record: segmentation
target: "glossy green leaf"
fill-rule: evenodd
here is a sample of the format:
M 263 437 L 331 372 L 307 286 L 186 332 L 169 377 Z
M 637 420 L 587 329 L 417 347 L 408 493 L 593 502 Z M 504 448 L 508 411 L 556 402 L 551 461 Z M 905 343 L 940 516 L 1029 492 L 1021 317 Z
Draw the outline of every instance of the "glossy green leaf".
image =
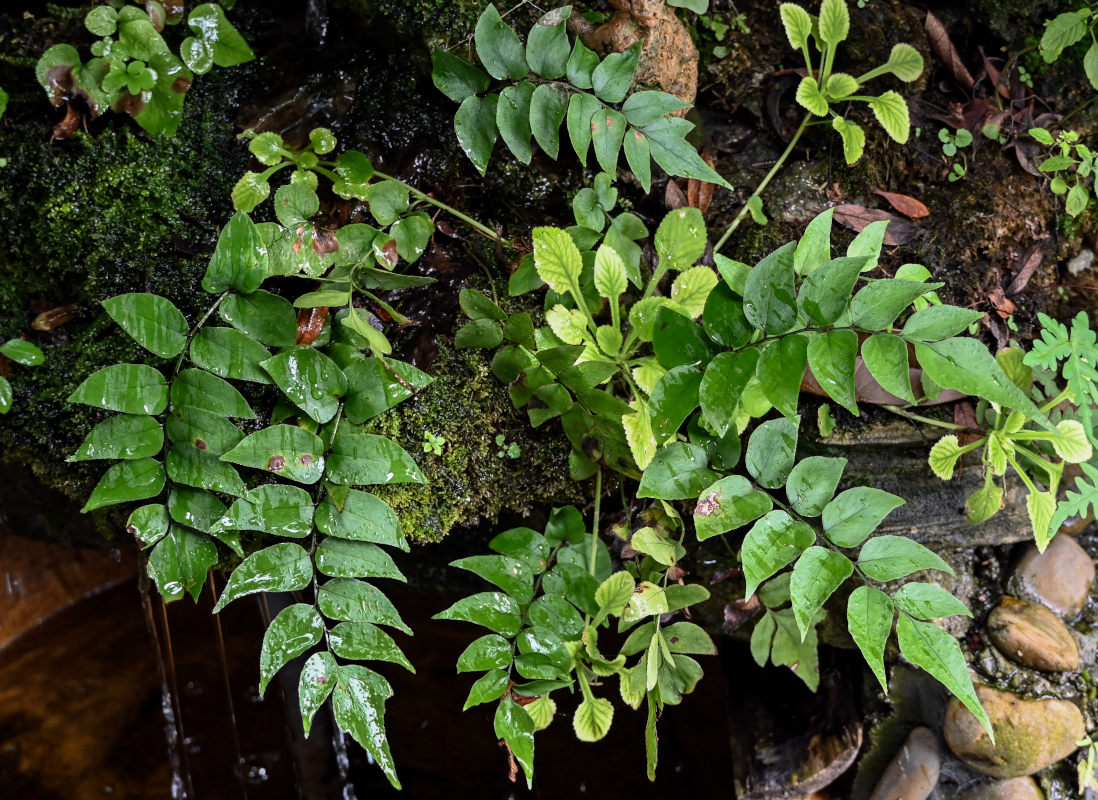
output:
M 259 364 L 271 356 L 268 350 L 252 338 L 234 328 L 220 327 L 208 327 L 202 329 L 191 342 L 190 355 L 195 365 L 220 377 L 262 383 L 271 383 L 270 378 Z
M 165 536 L 168 530 L 170 520 L 167 508 L 162 504 L 149 504 L 140 507 L 131 513 L 127 521 L 126 531 L 133 536 L 144 547 L 149 547 L 153 545 Z
M 562 293 L 578 283 L 582 268 L 582 260 L 578 249 L 568 234 L 564 231 L 557 228 L 541 227 L 533 230 L 534 259 L 536 270 L 543 281 L 555 292 Z
M 764 487 L 774 489 L 783 487 L 795 461 L 799 419 L 791 420 L 782 418 L 764 422 L 755 429 L 749 441 L 745 461 L 745 465 L 749 473 Z
M 600 62 L 598 55 L 586 47 L 578 36 L 574 43 L 568 60 L 566 64 L 566 75 L 568 83 L 579 89 L 591 89 L 593 72 Z
M 657 616 L 669 612 L 669 607 L 666 590 L 662 587 L 647 581 L 640 581 L 621 612 L 621 620 L 623 624 L 633 623 L 649 616 Z
M 707 458 L 704 448 L 683 442 L 674 442 L 660 449 L 642 475 L 637 497 L 649 497 L 667 500 L 696 498 L 704 488 L 714 482 L 719 477 L 717 473 L 707 468 Z
M 484 67 L 492 77 L 501 80 L 508 78 L 515 80 L 523 79 L 529 70 L 526 60 L 523 46 L 517 34 L 501 17 L 494 5 L 489 4 L 479 18 L 474 31 L 474 39 L 477 53 Z
M 168 478 L 177 483 L 216 492 L 238 496 L 244 495 L 246 489 L 242 480 L 231 465 L 223 462 L 209 451 L 201 450 L 189 443 L 174 443 L 168 452 L 165 463 Z
M 868 538 L 891 511 L 905 503 L 902 498 L 882 490 L 870 487 L 856 487 L 844 491 L 827 504 L 822 513 L 822 523 L 825 535 L 835 544 L 841 547 L 857 547 Z
M 644 128 L 644 133 L 648 139 L 652 158 L 670 175 L 682 176 L 716 184 L 731 190 L 731 185 L 703 160 L 694 147 L 685 138 L 694 128 L 693 123 L 679 117 L 665 117 L 657 120 Z
M 304 183 L 291 183 L 282 186 L 277 189 L 273 203 L 277 219 L 284 227 L 293 229 L 306 224 L 319 210 L 319 200 L 314 189 Z
M 793 260 L 795 244 L 791 242 L 768 255 L 751 270 L 746 279 L 744 298 L 744 312 L 750 322 L 763 333 L 770 336 L 787 332 L 795 325 L 797 314 L 796 296 L 794 290 Z
M 224 516 L 227 508 L 219 499 L 207 491 L 183 486 L 176 486 L 171 489 L 168 501 L 168 508 L 171 520 L 204 533 L 209 533 L 212 526 Z M 241 555 L 239 542 L 235 532 L 231 532 L 233 542 L 232 549 Z
M 253 60 L 255 55 L 243 37 L 228 20 L 221 6 L 214 3 L 203 3 L 193 8 L 188 17 L 188 25 L 194 33 L 207 43 L 211 50 L 213 63 L 221 67 L 233 66 Z
M 214 253 L 202 282 L 202 288 L 213 295 L 232 289 L 247 295 L 258 289 L 267 274 L 267 251 L 252 220 L 243 211 L 237 211 L 220 233 Z
M 505 87 L 500 93 L 496 109 L 496 124 L 500 134 L 508 148 L 520 163 L 528 164 L 532 154 L 530 139 L 531 135 L 530 112 L 534 86 L 528 82 L 523 82 Z
M 110 467 L 99 481 L 82 509 L 81 513 L 124 502 L 147 499 L 158 495 L 163 490 L 165 482 L 164 469 L 158 461 L 149 458 L 121 462 Z
M 855 325 L 870 330 L 884 330 L 892 325 L 901 312 L 917 299 L 928 292 L 941 287 L 942 283 L 929 283 L 891 279 L 882 279 L 868 284 L 855 295 L 851 305 L 851 314 Z
M 224 417 L 255 419 L 255 414 L 237 389 L 222 379 L 204 370 L 189 368 L 178 373 L 172 383 L 170 393 L 173 406 L 189 406 L 201 408 L 211 413 Z
M 869 100 L 869 104 L 881 126 L 890 137 L 899 144 L 906 144 L 910 134 L 910 117 L 908 108 L 902 96 L 890 89 L 877 97 Z
M 848 257 L 835 259 L 822 264 L 808 275 L 802 284 L 798 298 L 799 307 L 814 321 L 822 325 L 829 325 L 834 323 L 846 309 L 850 302 L 854 288 L 866 259 Z M 800 247 L 804 244 L 804 239 L 796 252 L 801 253 Z
M 321 639 L 325 631 L 323 620 L 314 608 L 310 605 L 299 603 L 284 608 L 271 622 L 264 635 L 260 653 L 260 672 L 259 695 L 263 695 L 272 678 L 287 663 L 318 643 Z
M 467 557 L 450 562 L 450 566 L 470 571 L 502 589 L 521 604 L 529 603 L 533 596 L 534 590 L 532 573 L 527 564 L 520 560 L 502 555 L 484 555 Z
M 646 136 L 638 130 L 631 128 L 625 133 L 623 141 L 627 163 L 646 195 L 651 190 L 651 150 L 649 142 Z
M 432 619 L 456 620 L 465 621 L 480 625 L 506 637 L 513 637 L 518 633 L 521 626 L 521 618 L 518 604 L 509 595 L 499 592 L 485 592 L 464 598 L 456 602 L 446 610 L 435 615 Z
M 147 569 L 149 577 L 153 580 L 165 601 L 170 602 L 179 599 L 188 592 L 196 602 L 206 582 L 208 571 L 218 562 L 218 552 L 213 540 L 201 533 L 180 526 L 172 525 L 167 535 L 150 551 Z
M 168 358 L 178 355 L 185 345 L 188 329 L 185 317 L 171 302 L 155 294 L 143 293 L 132 293 L 117 296 L 104 301 L 103 305 L 108 314 L 141 345 L 154 354 L 163 358 Z
M 527 779 L 528 789 L 532 784 L 534 768 L 534 722 L 518 703 L 508 697 L 500 702 L 496 709 L 493 723 L 495 735 L 506 742 L 508 748 L 521 767 Z
M 795 95 L 796 102 L 812 114 L 819 117 L 825 117 L 829 109 L 828 99 L 821 89 L 816 79 L 811 76 L 804 76 L 797 87 Z
M 238 598 L 259 592 L 288 591 L 298 591 L 309 585 L 313 579 L 312 563 L 307 551 L 296 543 L 279 543 L 260 550 L 247 557 L 233 572 L 213 611 L 217 613 L 229 603 Z
M 811 456 L 798 461 L 789 474 L 785 489 L 787 497 L 794 510 L 801 515 L 811 517 L 821 515 L 831 500 L 838 485 L 847 462 L 846 458 L 834 458 L 819 456 Z
M 367 190 L 367 198 L 370 205 L 370 212 L 379 225 L 387 226 L 393 223 L 407 210 L 409 203 L 409 193 L 407 185 L 395 180 L 384 180 L 370 185 Z M 377 247 L 377 238 L 373 245 Z
M 935 584 L 919 582 L 912 582 L 903 585 L 895 594 L 893 598 L 898 608 L 919 619 L 932 620 L 957 615 L 971 618 L 972 614 L 964 603 L 943 587 Z
M 690 414 L 699 406 L 699 389 L 702 379 L 702 371 L 694 366 L 680 366 L 672 369 L 660 378 L 650 395 L 649 402 L 652 430 L 658 442 L 662 442 L 675 433 Z
M 307 737 L 309 733 L 315 713 L 325 702 L 336 684 L 337 663 L 330 653 L 325 651 L 312 654 L 303 667 L 299 683 L 299 704 L 301 709 L 303 726 Z
M 794 567 L 790 584 L 793 613 L 803 641 L 816 618 L 817 613 L 824 603 L 853 572 L 853 564 L 846 556 L 819 546 L 811 546 L 801 555 Z
M 653 349 L 660 364 L 667 369 L 688 365 L 705 366 L 715 354 L 716 348 L 706 335 L 702 327 L 686 316 L 665 305 L 657 309 L 652 330 Z
M 351 150 L 341 153 L 335 160 L 335 171 L 339 179 L 333 182 L 333 191 L 340 196 L 346 198 L 367 199 L 368 182 L 373 176 L 374 172 L 372 163 L 365 155 L 358 151 Z
M 354 489 L 348 490 L 342 504 L 338 505 L 330 493 L 316 508 L 315 518 L 317 528 L 323 533 L 345 539 L 375 543 L 407 551 L 409 546 L 400 529 L 400 523 L 394 511 L 384 500 L 372 494 Z
M 726 347 L 739 348 L 747 343 L 754 331 L 743 312 L 742 298 L 723 282 L 715 287 L 708 295 L 702 315 L 702 325 L 708 336 L 718 343 Z
M 865 574 L 877 581 L 891 581 L 925 569 L 937 569 L 954 575 L 952 568 L 935 553 L 919 543 L 902 536 L 885 535 L 871 538 L 862 548 L 858 558 L 858 565 Z
M 672 283 L 671 294 L 671 300 L 687 312 L 690 317 L 697 318 L 703 313 L 709 294 L 717 284 L 719 279 L 713 269 L 707 266 L 697 266 L 686 269 L 679 274 Z
M 498 134 L 496 122 L 498 95 L 490 94 L 483 97 L 469 96 L 464 99 L 455 115 L 454 126 L 458 142 L 463 151 L 481 174 L 485 174 Z
M 692 266 L 704 255 L 706 244 L 706 227 L 701 212 L 694 208 L 685 207 L 670 212 L 664 217 L 657 230 L 654 241 L 661 265 L 673 270 L 680 271 Z
M 236 500 L 223 518 L 215 524 L 212 530 L 231 529 L 259 531 L 290 538 L 303 538 L 312 531 L 313 502 L 305 490 L 295 486 L 272 484 L 251 489 L 244 498 Z
M 756 370 L 756 374 L 761 390 L 774 407 L 789 419 L 796 417 L 801 384 L 807 365 L 808 337 L 802 334 L 792 334 L 771 342 L 761 351 Z
M 402 447 L 386 437 L 369 434 L 341 434 L 333 442 L 328 459 L 328 480 L 338 485 L 363 485 L 412 482 L 417 483 L 426 483 L 426 479 L 413 459 Z
M 359 660 L 377 660 L 398 664 L 414 674 L 415 670 L 410 661 L 388 633 L 373 624 L 364 622 L 341 622 L 329 632 L 329 639 L 334 653 L 343 658 Z
M 68 402 L 84 404 L 133 415 L 155 415 L 163 411 L 167 404 L 168 394 L 167 382 L 159 371 L 149 366 L 136 364 L 116 364 L 102 368 L 85 379 L 68 398 Z
M 554 84 L 541 84 L 535 90 L 532 96 L 530 106 L 530 126 L 535 140 L 551 159 L 557 160 L 560 140 L 559 130 L 566 114 L 568 99 L 566 93 Z
M 613 719 L 613 705 L 604 698 L 585 697 L 577 708 L 573 716 L 573 727 L 578 740 L 585 742 L 592 742 L 600 740 L 609 732 Z
M 488 634 L 477 639 L 468 646 L 459 657 L 457 661 L 457 669 L 458 673 L 473 671 L 485 671 L 498 668 L 508 668 L 512 661 L 511 643 L 497 634 Z
M 594 115 L 602 110 L 603 106 L 596 97 L 585 92 L 577 92 L 572 94 L 566 115 L 566 124 L 570 141 L 582 165 L 586 168 L 586 159 L 592 136 L 591 126 Z
M 498 700 L 507 690 L 509 683 L 509 673 L 501 669 L 494 669 L 487 672 L 473 684 L 463 707 L 463 711 L 478 705 Z
M 297 315 L 289 301 L 281 297 L 262 290 L 258 290 L 248 295 L 230 294 L 218 309 L 221 318 L 238 330 L 263 344 L 275 347 L 290 347 L 296 343 L 297 333 Z
M 90 432 L 76 452 L 66 460 L 71 461 L 80 461 L 102 459 L 124 459 L 128 460 L 145 458 L 156 455 L 162 449 L 164 438 L 163 431 L 158 421 L 149 416 L 121 415 L 103 420 Z
M 246 437 L 234 448 L 220 457 L 222 461 L 272 472 L 277 475 L 302 483 L 311 484 L 316 482 L 324 472 L 325 463 L 323 455 L 324 447 L 320 438 L 302 428 L 282 424 L 262 429 Z
M 623 140 L 626 133 L 627 124 L 621 113 L 606 107 L 593 114 L 590 125 L 592 141 L 597 161 L 601 168 L 608 173 L 615 173 Z
M 699 387 L 699 400 L 701 408 L 701 420 L 706 429 L 722 438 L 733 426 L 739 406 L 740 397 L 748 382 L 754 374 L 758 357 L 758 350 L 753 347 L 738 351 L 720 353 L 707 365 Z
M 331 420 L 338 411 L 341 397 L 347 392 L 347 378 L 332 360 L 319 351 L 310 347 L 291 347 L 262 362 L 261 366 L 289 399 L 315 421 L 322 424 Z
M 775 510 L 769 512 L 755 523 L 745 536 L 740 553 L 746 585 L 745 596 L 750 597 L 761 583 L 800 557 L 802 553 L 814 543 L 816 538 L 814 531 L 804 522 L 792 519 L 785 511 Z
M 601 583 L 595 593 L 595 600 L 600 612 L 595 617 L 593 624 L 597 624 L 608 616 L 618 616 L 631 596 L 635 588 L 635 581 L 629 573 L 623 570 L 613 574 Z
M 875 380 L 887 391 L 909 403 L 916 401 L 910 379 L 908 345 L 903 339 L 892 334 L 875 334 L 862 343 L 861 354 L 866 367 Z
M 167 416 L 166 428 L 169 439 L 176 443 L 188 443 L 213 455 L 219 456 L 236 445 L 243 437 L 243 433 L 229 421 L 215 414 L 190 406 L 174 407 Z
M 903 329 L 904 338 L 915 341 L 932 342 L 943 340 L 961 333 L 984 316 L 984 312 L 955 306 L 943 305 L 931 305 L 924 309 L 917 311 L 908 318 Z
M 13 392 L 11 384 L 7 379 L 0 376 L 0 414 L 6 414 L 11 410 L 13 403 Z
M 679 654 L 716 655 L 717 651 L 715 644 L 703 628 L 693 623 L 687 622 L 677 622 L 661 630 L 671 653 Z
M 327 618 L 340 621 L 373 623 L 394 627 L 410 635 L 412 631 L 403 621 L 393 604 L 380 590 L 364 581 L 347 578 L 334 578 L 322 585 L 317 595 L 317 607 Z
M 698 500 L 693 517 L 698 540 L 704 540 L 749 524 L 771 510 L 773 502 L 767 493 L 755 489 L 744 476 L 733 475 L 722 478 L 698 493 Z
M 892 602 L 886 594 L 878 589 L 870 586 L 859 586 L 850 595 L 847 605 L 847 620 L 849 632 L 883 690 L 887 695 L 888 685 L 884 665 L 884 651 L 893 626 L 894 608 Z
M 964 393 L 980 397 L 1023 412 L 1030 418 L 1049 428 L 1047 419 L 1032 402 L 1005 374 L 983 344 L 972 338 L 952 338 L 931 344 L 916 343 L 916 355 L 927 376 L 938 386 L 955 389 Z
M 336 685 L 332 692 L 332 706 L 337 726 L 352 736 L 369 754 L 382 770 L 392 785 L 397 789 L 401 788 L 390 752 L 384 724 L 385 701 L 392 696 L 392 689 L 387 680 L 377 673 L 358 665 L 339 666 Z
M 563 597 L 556 595 L 543 595 L 533 602 L 527 612 L 527 618 L 530 624 L 550 630 L 563 640 L 570 641 L 578 639 L 581 635 L 584 624 L 583 618 L 575 606 Z M 596 603 L 598 596 L 598 592 L 596 588 Z
M 901 613 L 897 622 L 897 637 L 901 653 L 912 664 L 921 667 L 946 686 L 982 724 L 989 735 L 993 737 L 990 722 L 976 694 L 969 676 L 968 664 L 955 638 L 933 623 L 917 621 Z
M 432 380 L 430 376 L 409 364 L 388 357 L 382 358 L 369 357 L 357 363 L 341 364 L 348 379 L 348 393 L 344 408 L 347 418 L 354 424 L 360 424 L 409 398 L 430 384 Z
M 500 327 L 494 320 L 486 319 L 477 319 L 461 327 L 457 332 L 454 338 L 454 349 L 492 349 L 503 342 L 503 333 Z
M 483 71 L 437 46 L 432 52 L 432 79 L 435 86 L 455 102 L 460 103 L 468 97 L 486 91 L 490 83 L 489 77 Z
M 550 11 L 540 18 L 529 32 L 526 48 L 526 60 L 532 70 L 548 80 L 557 79 L 565 74 L 567 62 L 571 51 L 566 30 L 566 25 L 570 8 L 566 6 Z
M 376 545 L 365 541 L 353 541 L 329 536 L 319 543 L 315 555 L 318 572 L 330 577 L 355 578 L 390 578 L 402 581 L 407 581 L 386 551 Z
M 855 387 L 855 374 L 858 349 L 858 333 L 847 328 L 828 331 L 810 339 L 807 350 L 808 365 L 821 388 L 834 400 L 855 416 L 859 416 Z
M 592 87 L 597 97 L 605 103 L 619 103 L 624 100 L 632 84 L 641 54 L 641 46 L 639 42 L 620 53 L 609 53 L 592 72 Z

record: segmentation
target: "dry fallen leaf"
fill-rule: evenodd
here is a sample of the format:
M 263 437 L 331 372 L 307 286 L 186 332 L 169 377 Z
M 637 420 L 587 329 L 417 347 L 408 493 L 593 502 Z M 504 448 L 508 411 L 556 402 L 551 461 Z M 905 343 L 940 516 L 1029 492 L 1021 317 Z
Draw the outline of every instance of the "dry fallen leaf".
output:
M 1009 317 L 1015 312 L 1016 308 L 1015 304 L 1006 296 L 1002 288 L 998 286 L 993 286 L 987 293 L 987 298 L 995 310 L 1001 318 L 1005 319 Z
M 297 344 L 307 346 L 312 344 L 320 335 L 329 315 L 329 309 L 326 305 L 299 310 L 297 320 Z
M 932 49 L 937 57 L 950 71 L 959 85 L 968 92 L 973 88 L 974 80 L 952 42 L 945 28 L 935 15 L 928 11 L 924 26 Z
M 854 204 L 844 204 L 834 207 L 834 220 L 840 224 L 857 232 L 861 232 L 864 228 L 873 222 L 884 220 L 889 222 L 884 237 L 884 244 L 891 246 L 901 245 L 909 241 L 919 233 L 919 228 L 913 224 L 889 212 L 873 209 L 868 209 L 863 206 Z
M 674 180 L 670 180 L 666 183 L 664 202 L 668 211 L 674 210 L 688 206 L 688 200 L 686 195 Z
M 913 219 L 919 219 L 928 216 L 930 212 L 926 205 L 914 198 L 907 195 L 879 190 L 873 189 L 874 193 L 883 198 L 896 210 L 905 215 Z
M 1005 291 L 1009 295 L 1014 295 L 1023 291 L 1033 274 L 1042 263 L 1044 254 L 1043 249 L 1039 244 L 1033 244 L 1022 258 L 1022 265 Z
M 33 329 L 41 331 L 51 331 L 75 318 L 80 313 L 78 306 L 70 304 L 45 310 L 38 314 L 30 325 Z

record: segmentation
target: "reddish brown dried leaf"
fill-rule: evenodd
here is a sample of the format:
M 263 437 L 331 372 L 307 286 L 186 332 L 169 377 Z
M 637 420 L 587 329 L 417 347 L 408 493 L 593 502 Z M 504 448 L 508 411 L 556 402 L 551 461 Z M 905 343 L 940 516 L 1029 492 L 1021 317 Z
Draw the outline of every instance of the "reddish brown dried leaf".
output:
M 854 204 L 844 204 L 834 207 L 834 220 L 845 227 L 860 232 L 872 222 L 884 220 L 889 221 L 884 238 L 884 244 L 891 246 L 901 245 L 909 241 L 919 233 L 919 228 L 913 224 L 889 212 L 875 209 L 868 209 L 863 206 Z
M 320 255 L 324 255 L 332 253 L 338 252 L 339 246 L 335 231 L 332 228 L 315 226 L 314 231 L 313 249 Z
M 982 45 L 979 49 L 983 62 L 984 68 L 989 78 L 996 87 L 998 92 L 1003 99 L 1009 101 L 1012 99 L 1006 78 L 1002 76 L 1000 71 L 990 58 L 986 54 Z
M 297 321 L 297 335 L 296 344 L 301 345 L 311 345 L 319 336 L 325 324 L 329 314 L 329 308 L 324 306 L 299 310 Z
M 70 103 L 67 108 L 65 117 L 54 126 L 52 133 L 52 138 L 58 140 L 70 138 L 81 126 L 83 119 L 83 114 L 80 112 Z
M 33 329 L 41 331 L 51 331 L 75 318 L 79 313 L 78 306 L 69 304 L 43 311 L 37 315 L 31 325 Z
M 937 57 L 950 71 L 959 85 L 968 92 L 973 88 L 974 80 L 952 42 L 945 28 L 935 15 L 928 11 L 924 26 L 932 49 Z
M 715 188 L 715 184 L 690 178 L 687 187 L 687 201 L 689 206 L 697 209 L 704 214 L 708 210 Z
M 874 193 L 883 198 L 896 210 L 905 215 L 913 219 L 919 219 L 928 216 L 930 212 L 926 205 L 914 198 L 907 195 L 874 189 Z
M 1007 297 L 1001 287 L 993 286 L 987 293 L 988 299 L 999 316 L 1004 319 L 1008 318 L 1015 312 L 1016 308 L 1015 304 Z
M 761 606 L 757 596 L 753 594 L 750 598 L 743 600 L 735 600 L 725 605 L 723 629 L 725 633 L 732 633 L 757 614 Z
M 962 447 L 978 440 L 983 434 L 978 423 L 973 405 L 969 401 L 956 403 L 953 408 L 954 424 L 964 426 L 967 430 L 957 432 L 958 442 Z
M 395 239 L 391 239 L 381 247 L 380 251 L 382 259 L 392 267 L 398 263 L 399 259 L 397 251 L 397 244 Z

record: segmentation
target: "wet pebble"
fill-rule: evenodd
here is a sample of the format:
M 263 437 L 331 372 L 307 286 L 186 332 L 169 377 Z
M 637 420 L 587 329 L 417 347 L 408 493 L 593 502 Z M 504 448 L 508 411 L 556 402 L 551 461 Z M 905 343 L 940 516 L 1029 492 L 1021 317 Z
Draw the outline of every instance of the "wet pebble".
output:
M 1039 600 L 1058 614 L 1067 618 L 1077 616 L 1085 604 L 1091 587 L 1095 579 L 1095 564 L 1086 551 L 1071 537 L 1058 534 L 1050 543 L 1044 553 L 1039 553 L 1035 545 L 1029 548 L 1014 571 L 1013 580 L 1022 592 Z
M 1080 660 L 1078 645 L 1066 626 L 1052 611 L 1040 604 L 1004 596 L 997 607 L 989 615 L 987 625 L 990 638 L 997 649 L 1016 663 L 1035 669 L 1058 672 L 1079 670 Z
M 937 736 L 927 727 L 916 727 L 909 735 L 880 778 L 869 800 L 925 800 L 937 786 L 940 770 L 940 754 Z
M 943 732 L 947 744 L 959 759 L 974 770 L 998 778 L 1012 778 L 1033 774 L 1073 753 L 1085 732 L 1083 717 L 1078 708 L 1070 702 L 1053 699 L 1033 700 L 980 685 L 977 694 L 992 724 L 996 740 L 993 745 L 979 721 L 955 698 L 949 701 Z
M 1045 800 L 1045 796 L 1033 779 L 1027 776 L 1015 778 L 984 784 L 967 792 L 962 796 L 961 800 Z

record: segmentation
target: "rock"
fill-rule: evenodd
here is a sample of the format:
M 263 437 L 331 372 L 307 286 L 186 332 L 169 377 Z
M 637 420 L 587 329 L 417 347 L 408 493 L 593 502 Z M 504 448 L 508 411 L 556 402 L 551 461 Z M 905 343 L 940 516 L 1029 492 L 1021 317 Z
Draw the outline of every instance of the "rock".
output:
M 998 778 L 1009 778 L 1031 775 L 1073 753 L 1077 742 L 1086 734 L 1082 713 L 1070 702 L 1054 699 L 1033 700 L 980 685 L 977 694 L 991 722 L 996 740 L 993 745 L 979 721 L 955 698 L 949 702 L 943 729 L 944 738 L 955 755 L 968 766 L 977 771 Z
M 991 640 L 997 649 L 1010 659 L 1024 666 L 1040 670 L 1061 672 L 1078 670 L 1080 666 L 1078 645 L 1068 629 L 1060 619 L 1044 605 L 1004 596 L 997 607 L 989 615 L 987 625 Z
M 1010 779 L 984 784 L 964 794 L 961 800 L 1045 800 L 1045 795 L 1031 777 L 1019 777 Z
M 1015 569 L 1011 579 L 1019 591 L 1039 600 L 1058 614 L 1066 618 L 1074 617 L 1080 613 L 1086 602 L 1091 586 L 1095 579 L 1095 565 L 1088 553 L 1073 539 L 1067 536 L 1056 535 L 1042 554 L 1034 545 L 1029 548 Z
M 937 737 L 928 727 L 916 727 L 908 736 L 901 747 L 880 778 L 869 800 L 926 800 L 937 784 L 940 771 L 940 751 Z

